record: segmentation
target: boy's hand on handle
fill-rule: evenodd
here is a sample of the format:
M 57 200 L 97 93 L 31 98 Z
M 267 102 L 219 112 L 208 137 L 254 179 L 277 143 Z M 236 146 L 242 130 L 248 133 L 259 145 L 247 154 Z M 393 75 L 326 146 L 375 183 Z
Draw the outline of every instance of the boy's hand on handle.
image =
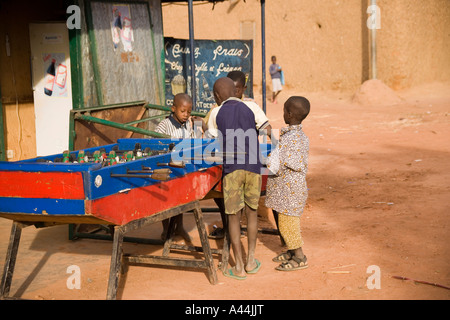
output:
M 204 131 L 206 131 L 207 127 L 207 126 L 203 118 L 199 116 L 191 116 L 190 119 L 192 125 L 194 128 L 194 123 L 197 122 L 201 122 L 203 132 Z

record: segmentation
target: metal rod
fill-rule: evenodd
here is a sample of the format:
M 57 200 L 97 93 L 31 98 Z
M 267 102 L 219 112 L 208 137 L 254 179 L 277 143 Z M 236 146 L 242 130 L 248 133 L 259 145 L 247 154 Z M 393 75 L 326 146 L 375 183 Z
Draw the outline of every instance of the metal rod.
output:
M 266 69 L 265 58 L 266 60 L 265 53 L 265 0 L 261 0 L 261 30 L 262 52 L 262 98 L 263 110 L 265 114 L 266 112 Z
M 81 114 L 76 114 L 75 117 L 76 120 L 83 120 L 101 124 L 104 125 L 120 129 L 142 134 L 149 136 L 160 138 L 170 138 L 170 136 L 152 131 L 146 130 L 141 128 L 135 127 L 129 125 L 123 124 L 118 123 L 103 119 Z
M 194 32 L 193 9 L 193 0 L 189 0 L 188 2 L 189 24 L 189 44 L 190 50 L 191 80 L 191 94 L 193 102 L 192 110 L 196 111 L 196 104 L 197 100 L 196 93 L 196 87 L 195 70 L 194 43 Z
M 140 170 L 133 170 L 127 169 L 127 173 L 131 173 L 129 174 L 136 173 L 155 173 L 166 174 L 170 174 L 173 172 L 169 169 L 150 169 L 144 170 L 146 169 Z
M 371 67 L 372 79 L 377 79 L 377 56 L 376 37 L 376 31 L 377 27 L 376 24 L 379 18 L 379 14 L 378 10 L 373 8 L 376 8 L 376 0 L 371 0 L 371 9 L 376 11 L 372 13 L 372 16 L 375 21 L 371 28 Z
M 161 114 L 145 118 L 138 120 L 133 121 L 125 123 L 126 125 L 130 125 L 137 124 L 143 122 L 148 121 L 165 117 L 171 114 L 169 113 L 163 113 Z
M 71 111 L 75 113 L 86 111 L 95 111 L 107 109 L 117 108 L 135 106 L 145 106 L 147 105 L 147 101 L 143 100 L 138 100 L 140 101 L 136 101 L 121 103 L 94 106 L 94 107 L 81 108 L 74 110 Z
M 169 180 L 170 178 L 169 174 L 157 173 L 149 174 L 143 175 L 145 174 L 139 175 L 141 174 L 115 174 L 111 173 L 110 176 L 112 177 L 135 178 L 151 179 L 156 180 L 161 180 L 166 181 L 164 180 Z
M 153 109 L 158 110 L 171 112 L 171 107 L 169 107 L 158 105 L 152 104 L 148 104 L 144 107 L 151 109 Z M 192 116 L 196 116 L 205 117 L 206 115 L 206 114 L 202 112 L 198 112 L 192 111 L 191 114 Z

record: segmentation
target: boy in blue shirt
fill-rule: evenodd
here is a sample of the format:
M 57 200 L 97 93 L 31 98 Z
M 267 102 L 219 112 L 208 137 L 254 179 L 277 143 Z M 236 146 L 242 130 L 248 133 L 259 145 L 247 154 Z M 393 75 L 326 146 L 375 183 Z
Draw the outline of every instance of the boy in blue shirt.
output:
M 254 113 L 239 99 L 235 97 L 235 86 L 232 79 L 225 77 L 218 79 L 214 85 L 214 96 L 218 107 L 212 110 L 211 117 L 215 117 L 216 128 L 208 128 L 210 135 L 219 139 L 222 145 L 225 156 L 223 163 L 223 188 L 225 211 L 228 217 L 228 227 L 231 245 L 234 254 L 236 265 L 224 272 L 225 276 L 241 280 L 246 278 L 246 273 L 252 274 L 257 272 L 262 264 L 255 258 L 256 239 L 258 230 L 257 223 L 257 211 L 261 188 L 261 166 L 259 151 L 258 133 L 256 129 Z M 248 247 L 247 260 L 245 265 L 240 240 L 241 232 L 240 219 L 244 210 L 247 216 L 247 225 Z

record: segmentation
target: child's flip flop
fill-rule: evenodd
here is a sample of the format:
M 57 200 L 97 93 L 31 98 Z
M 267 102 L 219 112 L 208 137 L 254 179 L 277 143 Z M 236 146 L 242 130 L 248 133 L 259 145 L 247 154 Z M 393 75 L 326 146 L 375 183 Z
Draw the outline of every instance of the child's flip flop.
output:
M 256 274 L 259 270 L 261 266 L 261 263 L 256 259 L 255 258 L 256 265 L 257 266 L 253 269 L 249 271 L 246 271 L 247 274 Z
M 241 276 L 233 274 L 232 268 L 228 269 L 228 272 L 226 272 L 224 270 L 223 274 L 224 276 L 238 280 L 245 280 L 246 278 L 246 276 Z

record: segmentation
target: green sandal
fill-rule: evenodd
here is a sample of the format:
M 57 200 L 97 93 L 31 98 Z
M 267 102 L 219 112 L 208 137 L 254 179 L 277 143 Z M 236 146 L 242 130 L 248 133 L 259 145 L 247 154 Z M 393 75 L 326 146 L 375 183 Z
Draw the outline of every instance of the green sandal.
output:
M 292 257 L 289 261 L 285 262 L 284 262 L 274 269 L 281 271 L 291 271 L 304 269 L 308 267 L 307 259 L 305 255 L 303 259 L 300 259 L 294 256 L 292 256 Z
M 224 276 L 238 280 L 245 280 L 246 278 L 246 276 L 242 276 L 236 275 L 234 274 L 232 268 L 230 268 L 229 267 L 228 272 L 225 272 L 224 270 L 223 274 Z
M 288 261 L 292 258 L 292 254 L 288 251 L 283 253 L 282 253 L 272 259 L 272 261 L 277 262 L 281 262 Z

